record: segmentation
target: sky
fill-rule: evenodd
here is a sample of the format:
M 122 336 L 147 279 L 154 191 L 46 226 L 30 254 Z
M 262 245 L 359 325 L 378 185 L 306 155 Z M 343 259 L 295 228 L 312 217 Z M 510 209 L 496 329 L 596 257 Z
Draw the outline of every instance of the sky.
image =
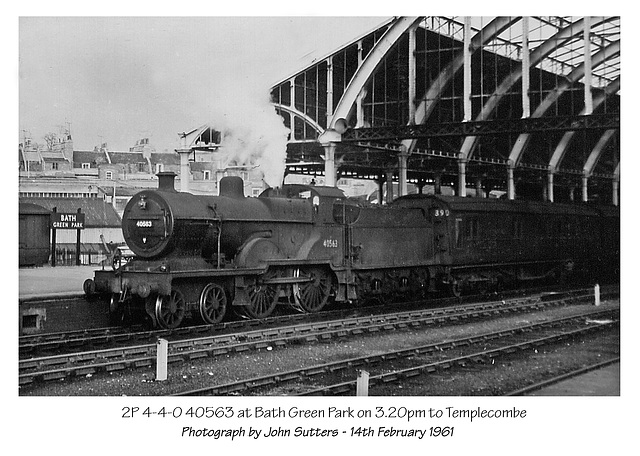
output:
M 70 128 L 76 150 L 92 150 L 95 146 L 106 142 L 110 151 L 126 151 L 139 139 L 148 137 L 158 151 L 173 150 L 180 145 L 178 133 L 207 124 L 219 125 L 225 121 L 250 123 L 259 121 L 269 101 L 269 87 L 310 64 L 314 58 L 322 57 L 385 21 L 386 17 L 332 17 L 299 16 L 285 17 L 19 17 L 19 118 L 20 138 L 27 134 L 33 141 L 43 143 L 44 134 Z

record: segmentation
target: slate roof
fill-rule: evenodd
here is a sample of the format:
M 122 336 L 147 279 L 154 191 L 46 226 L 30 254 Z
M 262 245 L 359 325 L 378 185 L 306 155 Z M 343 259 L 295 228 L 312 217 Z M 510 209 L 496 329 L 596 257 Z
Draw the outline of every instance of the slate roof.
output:
M 104 152 L 100 151 L 78 151 L 74 150 L 73 155 L 74 167 L 79 169 L 82 165 L 82 163 L 98 164 L 99 163 L 108 163 L 107 159 Z
M 151 153 L 151 163 L 155 164 L 176 165 L 180 165 L 180 159 L 178 153 Z
M 112 164 L 130 164 L 147 163 L 147 161 L 144 157 L 142 153 L 122 152 L 109 152 Z
M 56 206 L 57 212 L 70 213 L 75 213 L 79 207 L 85 215 L 85 228 L 121 228 L 121 220 L 112 205 L 99 198 L 19 198 L 19 204 L 28 203 L 35 204 L 51 211 Z

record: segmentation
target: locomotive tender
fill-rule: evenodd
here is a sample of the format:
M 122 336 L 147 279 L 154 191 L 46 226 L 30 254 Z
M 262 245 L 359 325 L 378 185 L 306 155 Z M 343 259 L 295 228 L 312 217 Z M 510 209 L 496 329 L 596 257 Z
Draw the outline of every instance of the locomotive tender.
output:
M 199 196 L 174 190 L 174 173 L 160 173 L 158 190 L 142 190 L 131 199 L 125 209 L 122 223 L 124 238 L 135 258 L 113 270 L 99 270 L 85 282 L 85 293 L 111 296 L 111 314 L 119 318 L 124 314 L 144 311 L 155 327 L 176 328 L 186 316 L 198 316 L 207 324 L 220 322 L 230 307 L 251 318 L 266 318 L 278 304 L 287 304 L 303 312 L 317 312 L 331 300 L 352 302 L 395 297 L 423 297 L 430 291 L 445 290 L 458 297 L 465 289 L 495 289 L 511 282 L 549 278 L 562 279 L 577 273 L 617 274 L 619 266 L 619 213 L 617 208 L 594 208 L 586 205 L 420 195 L 403 196 L 386 206 L 370 205 L 349 200 L 338 188 L 292 184 L 265 190 L 257 199 L 243 196 L 243 181 L 238 177 L 224 177 L 220 182 L 219 196 Z

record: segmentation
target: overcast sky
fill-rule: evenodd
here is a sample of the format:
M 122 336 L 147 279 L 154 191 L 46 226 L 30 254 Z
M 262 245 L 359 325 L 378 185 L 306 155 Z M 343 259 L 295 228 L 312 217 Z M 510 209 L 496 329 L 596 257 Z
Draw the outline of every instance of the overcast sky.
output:
M 209 123 L 219 122 L 222 116 L 247 114 L 246 122 L 252 122 L 250 105 L 263 106 L 268 100 L 270 86 L 309 64 L 314 57 L 321 57 L 384 22 L 386 17 L 154 17 L 20 17 L 19 22 L 19 125 L 21 138 L 25 129 L 36 143 L 48 132 L 58 132 L 61 126 L 70 126 L 76 150 L 88 150 L 105 141 L 113 151 L 128 150 L 139 138 L 148 137 L 157 150 L 174 149 L 178 146 L 178 133 Z

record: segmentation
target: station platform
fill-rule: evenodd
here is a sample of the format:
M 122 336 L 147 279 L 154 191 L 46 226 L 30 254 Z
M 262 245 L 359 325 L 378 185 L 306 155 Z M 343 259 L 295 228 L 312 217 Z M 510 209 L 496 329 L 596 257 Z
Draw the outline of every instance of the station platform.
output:
M 56 297 L 66 295 L 84 295 L 83 288 L 84 281 L 88 278 L 93 278 L 95 270 L 101 269 L 100 265 L 90 265 L 88 266 L 45 266 L 33 268 L 20 268 L 18 273 L 19 279 L 19 300 L 24 300 L 35 299 L 46 296 L 52 296 Z
M 88 266 L 46 266 L 34 268 L 19 268 L 18 273 L 18 301 L 19 306 L 18 325 L 20 335 L 27 335 L 102 327 L 109 326 L 109 303 L 102 300 L 86 300 L 82 285 L 86 279 L 94 277 L 94 271 L 102 269 L 98 264 Z M 42 298 L 54 298 L 49 300 Z

